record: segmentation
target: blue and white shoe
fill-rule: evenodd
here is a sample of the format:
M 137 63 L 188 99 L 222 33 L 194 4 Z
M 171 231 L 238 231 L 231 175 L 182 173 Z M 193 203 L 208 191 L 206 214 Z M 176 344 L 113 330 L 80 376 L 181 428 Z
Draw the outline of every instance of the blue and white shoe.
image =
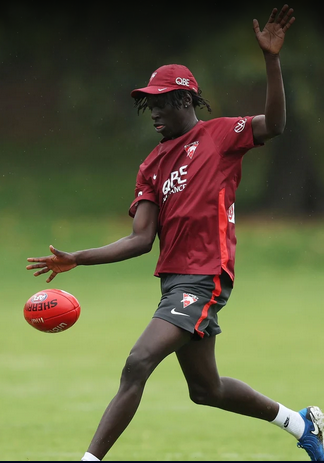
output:
M 299 413 L 303 419 L 305 423 L 305 430 L 302 436 L 298 442 L 296 447 L 302 448 L 306 451 L 312 461 L 324 461 L 324 449 L 323 445 L 324 425 L 324 415 L 320 408 L 316 406 L 310 406 L 299 411 Z

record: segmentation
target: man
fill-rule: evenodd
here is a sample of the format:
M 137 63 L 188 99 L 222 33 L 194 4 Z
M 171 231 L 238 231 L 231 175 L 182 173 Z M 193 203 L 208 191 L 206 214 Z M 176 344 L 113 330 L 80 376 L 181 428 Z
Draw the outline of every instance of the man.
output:
M 188 385 L 190 397 L 194 402 L 271 422 L 294 436 L 299 447 L 304 448 L 312 461 L 324 461 L 323 439 L 324 415 L 318 407 L 310 406 L 296 412 L 264 396 L 239 380 L 219 376 L 215 358 L 215 337 L 221 331 L 218 321 L 218 313 L 228 300 L 233 286 L 236 237 L 234 212 L 235 192 L 240 181 L 242 157 L 247 151 L 282 133 L 286 123 L 286 107 L 279 55 L 287 31 L 294 21 L 293 10 L 286 5 L 279 12 L 274 8 L 265 27 L 261 32 L 257 20 L 253 20 L 255 35 L 264 55 L 267 78 L 267 91 L 264 115 L 214 119 L 207 121 L 197 120 L 195 107 L 210 107 L 208 102 L 202 98 L 200 88 L 192 73 L 185 66 L 174 64 L 162 66 L 153 73 L 147 87 L 133 90 L 131 94 L 138 112 L 149 109 L 155 129 L 163 138 L 140 166 L 136 182 L 136 196 L 130 207 L 130 215 L 134 217 L 132 234 L 103 247 L 67 253 L 50 246 L 52 255 L 38 258 L 28 258 L 28 269 L 37 269 L 35 276 L 50 272 L 48 283 L 59 273 L 70 270 L 79 265 L 94 265 L 122 261 L 150 251 L 157 234 L 160 241 L 160 254 L 154 274 L 161 279 L 162 298 L 152 319 L 132 349 L 122 372 L 119 390 L 105 411 L 93 438 L 82 460 L 97 461 L 103 458 L 131 421 L 139 405 L 147 379 L 160 362 L 171 353 L 175 353 Z

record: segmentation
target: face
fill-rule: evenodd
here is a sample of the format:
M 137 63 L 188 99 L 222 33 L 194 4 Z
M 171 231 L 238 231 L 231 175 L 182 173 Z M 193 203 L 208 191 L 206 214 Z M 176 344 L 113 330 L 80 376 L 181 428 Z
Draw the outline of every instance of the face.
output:
M 147 95 L 147 99 L 148 109 L 151 111 L 151 115 L 156 132 L 161 134 L 166 139 L 172 139 L 180 136 L 190 130 L 189 113 L 187 109 L 185 109 L 183 103 L 179 109 L 168 103 L 163 95 Z

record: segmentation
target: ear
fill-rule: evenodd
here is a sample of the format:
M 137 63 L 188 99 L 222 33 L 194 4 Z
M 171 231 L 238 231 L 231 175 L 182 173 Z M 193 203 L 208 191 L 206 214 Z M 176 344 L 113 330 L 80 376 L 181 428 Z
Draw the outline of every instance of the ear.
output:
M 183 98 L 183 105 L 186 109 L 187 108 L 192 105 L 192 96 L 190 92 L 187 92 L 185 96 Z

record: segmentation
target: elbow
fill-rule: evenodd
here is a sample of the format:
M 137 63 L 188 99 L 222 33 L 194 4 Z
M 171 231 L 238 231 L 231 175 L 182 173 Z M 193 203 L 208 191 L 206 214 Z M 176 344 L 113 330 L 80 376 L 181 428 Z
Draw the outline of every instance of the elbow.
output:
M 148 253 L 152 250 L 153 244 L 152 242 L 146 242 L 148 243 L 143 243 L 143 245 L 141 249 L 143 251 L 140 253 L 144 254 Z
M 270 128 L 268 130 L 268 138 L 273 138 L 282 135 L 285 129 L 285 122 L 284 122 L 280 124 L 275 124 Z
M 139 243 L 138 244 L 138 250 L 140 255 L 148 253 L 152 250 L 154 240 L 146 238 L 145 239 L 141 239 Z
M 272 136 L 275 137 L 283 134 L 284 131 L 286 126 L 286 118 L 285 111 L 281 116 L 272 121 L 273 122 L 269 124 L 270 128 L 269 127 L 269 132 L 272 133 Z
M 271 138 L 274 138 L 279 136 L 283 134 L 284 130 L 285 129 L 276 129 L 278 130 L 273 130 L 271 136 Z
M 140 255 L 148 253 L 151 251 L 154 243 L 156 234 L 151 232 L 141 233 L 136 233 L 134 231 L 130 237 L 131 241 L 131 245 L 136 255 Z
M 284 124 L 278 125 L 274 128 L 274 136 L 278 136 L 283 134 L 285 129 L 285 123 L 282 123 Z

